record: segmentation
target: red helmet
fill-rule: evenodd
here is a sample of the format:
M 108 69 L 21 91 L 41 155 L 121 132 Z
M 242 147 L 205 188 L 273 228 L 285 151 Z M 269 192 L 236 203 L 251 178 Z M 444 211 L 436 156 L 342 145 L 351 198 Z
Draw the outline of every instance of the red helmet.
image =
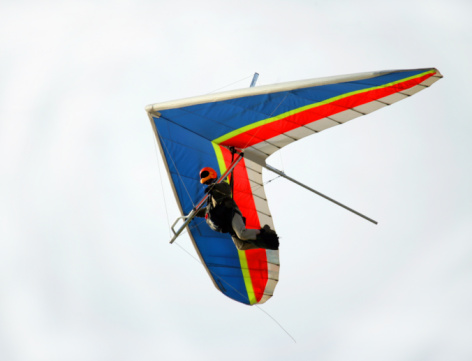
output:
M 200 174 L 200 178 L 201 178 L 200 182 L 203 184 L 210 180 L 215 180 L 217 179 L 217 175 L 216 171 L 212 168 L 208 167 L 204 167 L 206 168 L 201 169 Z

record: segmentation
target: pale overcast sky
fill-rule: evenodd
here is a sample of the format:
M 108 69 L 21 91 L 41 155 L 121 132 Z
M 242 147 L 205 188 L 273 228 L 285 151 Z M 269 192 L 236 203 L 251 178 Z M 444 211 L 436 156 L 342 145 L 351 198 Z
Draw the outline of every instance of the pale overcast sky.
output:
M 258 0 L 224 1 L 23 1 L 3 1 L 0 6 L 0 309 L 0 361 L 240 360 L 467 361 L 472 359 L 472 177 L 471 152 L 472 121 L 469 110 L 472 43 L 472 3 L 467 0 L 397 1 Z M 254 71 L 260 73 L 258 85 L 367 71 L 436 67 L 445 77 L 411 98 L 293 144 L 268 160 L 291 176 L 379 221 L 374 225 L 280 178 L 267 184 L 266 191 L 280 240 L 281 277 L 273 298 L 259 308 L 235 303 L 215 289 L 186 235 L 169 246 L 169 225 L 179 214 L 144 106 L 155 103 L 222 90 L 248 87 Z M 265 312 L 277 320 L 296 341 L 292 340 Z

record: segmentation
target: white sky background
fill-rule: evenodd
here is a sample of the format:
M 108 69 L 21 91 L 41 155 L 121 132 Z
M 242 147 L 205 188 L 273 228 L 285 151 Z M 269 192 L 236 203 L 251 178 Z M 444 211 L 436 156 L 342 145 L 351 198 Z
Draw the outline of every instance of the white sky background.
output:
M 0 359 L 5 361 L 66 360 L 349 360 L 472 360 L 472 192 L 470 91 L 472 38 L 471 1 L 397 1 L 381 6 L 379 1 L 135 1 L 3 1 L 0 7 Z M 291 145 L 269 161 L 293 177 L 379 221 L 378 227 L 280 178 L 265 186 L 281 243 L 281 273 L 274 297 L 259 309 L 234 302 L 217 291 L 203 268 L 177 245 L 169 245 L 168 219 L 173 222 L 178 212 L 144 107 L 148 104 L 208 93 L 241 79 L 245 80 L 226 89 L 249 86 L 253 72 L 260 72 L 259 85 L 287 81 L 376 70 L 437 67 L 445 78 L 414 97 Z M 195 256 L 188 236 L 182 236 L 177 243 Z M 273 316 L 298 342 L 294 343 L 261 309 Z

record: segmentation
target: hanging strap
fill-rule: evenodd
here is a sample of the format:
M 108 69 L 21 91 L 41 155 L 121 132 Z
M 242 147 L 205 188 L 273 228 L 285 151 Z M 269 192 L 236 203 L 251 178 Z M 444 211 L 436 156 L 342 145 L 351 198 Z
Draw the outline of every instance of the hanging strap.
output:
M 231 193 L 231 197 L 233 200 L 234 188 L 234 168 L 232 172 L 231 172 L 229 180 L 230 180 Z M 234 161 L 234 157 L 237 152 L 234 147 L 230 147 L 230 149 L 232 156 L 231 161 L 231 165 Z

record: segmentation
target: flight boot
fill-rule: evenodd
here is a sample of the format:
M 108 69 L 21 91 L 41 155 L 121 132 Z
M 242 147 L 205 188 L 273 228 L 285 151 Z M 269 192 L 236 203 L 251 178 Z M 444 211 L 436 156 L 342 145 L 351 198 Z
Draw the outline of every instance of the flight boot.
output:
M 257 237 L 256 241 L 254 242 L 258 247 L 267 249 L 276 250 L 279 248 L 279 239 L 275 231 L 271 229 L 268 225 L 264 225 L 264 226 L 261 230 L 260 228 L 260 233 Z

